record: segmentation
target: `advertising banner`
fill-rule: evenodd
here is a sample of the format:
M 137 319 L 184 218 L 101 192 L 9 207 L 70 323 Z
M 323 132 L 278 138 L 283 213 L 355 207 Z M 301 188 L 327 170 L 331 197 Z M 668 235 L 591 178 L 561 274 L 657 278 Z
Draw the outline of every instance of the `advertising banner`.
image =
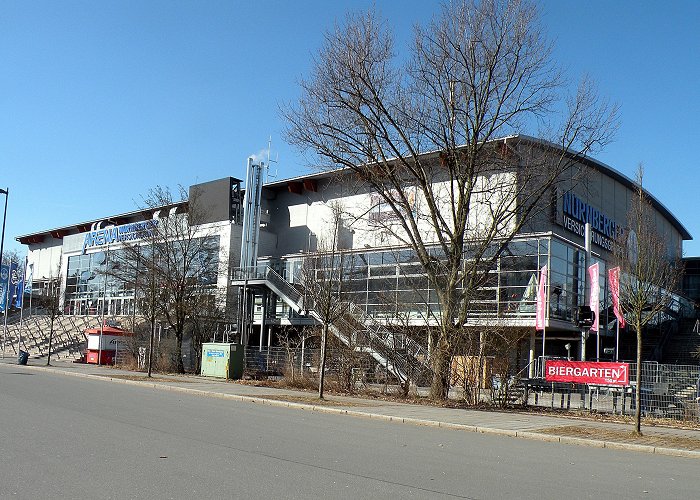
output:
M 98 335 L 91 334 L 88 336 L 87 349 L 90 350 L 110 350 L 115 351 L 120 343 L 122 346 L 126 340 L 123 336 L 107 335 L 102 335 L 102 341 L 100 347 L 100 336 Z
M 619 299 L 620 289 L 620 267 L 609 269 L 608 274 L 609 285 L 613 304 L 613 311 L 618 321 L 620 328 L 624 328 L 626 323 L 624 318 Z
M 535 324 L 536 330 L 544 330 L 545 326 L 547 305 L 546 289 L 545 288 L 547 280 L 547 267 L 546 265 L 541 268 L 538 286 L 536 305 L 536 322 Z
M 5 310 L 5 306 L 7 302 L 8 296 L 10 269 L 8 265 L 2 265 L 0 268 L 0 312 Z
M 6 306 L 10 308 L 13 307 L 18 291 L 18 286 L 21 281 L 21 275 L 18 269 L 18 264 L 13 262 L 10 266 L 4 265 L 0 267 L 0 311 L 4 311 Z
M 23 299 L 27 269 L 26 260 L 23 269 L 16 269 L 15 274 L 16 274 L 15 278 L 16 282 L 14 294 L 14 299 L 11 303 L 17 308 L 21 309 L 23 306 Z
M 605 362 L 593 362 L 577 361 L 555 360 L 547 360 L 545 367 L 545 377 L 547 382 L 564 382 L 590 384 L 613 386 L 629 386 L 629 363 Z
M 588 268 L 590 288 L 589 305 L 594 314 L 594 320 L 590 330 L 591 331 L 599 332 L 599 326 L 600 304 L 599 297 L 600 293 L 599 274 L 599 264 L 595 263 Z
M 28 265 L 26 269 L 24 289 L 24 293 L 30 295 L 32 291 L 33 277 L 33 271 L 34 263 Z

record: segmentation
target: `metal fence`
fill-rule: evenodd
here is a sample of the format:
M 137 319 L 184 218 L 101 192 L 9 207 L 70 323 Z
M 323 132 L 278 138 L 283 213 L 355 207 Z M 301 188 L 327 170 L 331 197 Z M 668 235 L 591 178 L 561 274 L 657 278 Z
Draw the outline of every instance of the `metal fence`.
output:
M 269 378 L 299 376 L 317 378 L 320 355 L 320 349 L 303 349 L 299 348 L 289 349 L 281 347 L 260 348 L 245 346 L 244 364 L 246 373 L 251 376 L 257 376 Z M 387 383 L 394 384 L 393 376 L 386 368 L 378 364 L 372 357 L 367 354 L 344 349 L 328 349 L 325 374 L 331 381 L 335 380 L 342 384 L 355 386 L 364 384 Z
M 512 377 L 506 385 L 497 376 L 492 383 L 493 389 L 482 401 L 490 400 L 494 404 L 502 403 L 519 404 L 568 411 L 630 415 L 634 415 L 637 405 L 635 394 L 637 363 L 629 363 L 631 384 L 626 387 L 604 386 L 586 384 L 546 382 L 542 376 L 544 363 L 541 357 L 536 363 L 535 377 L 524 382 Z M 700 366 L 660 364 L 655 362 L 643 362 L 642 366 L 641 389 L 641 414 L 648 418 L 664 418 L 687 421 L 700 422 Z M 318 374 L 320 350 L 299 348 L 289 349 L 281 347 L 260 348 L 247 346 L 244 352 L 244 367 L 247 375 L 258 378 L 304 377 L 315 380 Z M 326 366 L 326 379 L 349 388 L 356 388 L 372 384 L 395 385 L 396 381 L 388 370 L 367 354 L 344 349 L 329 349 Z M 120 344 L 117 354 L 119 359 L 130 354 L 128 347 Z M 454 390 L 453 395 L 460 398 L 459 391 Z M 140 356 L 145 360 L 146 348 Z M 504 388 L 507 397 L 503 397 Z
M 696 365 L 679 365 L 661 364 L 654 362 L 643 362 L 641 377 L 641 412 L 644 417 L 667 418 L 678 420 L 700 421 L 698 406 L 700 400 L 700 367 Z M 566 410 L 586 410 L 592 412 L 626 415 L 634 415 L 637 405 L 635 394 L 636 385 L 637 363 L 630 363 L 630 385 L 626 387 L 601 386 L 585 384 L 545 382 L 543 378 L 531 380 L 527 383 L 528 391 L 522 395 L 528 405 Z

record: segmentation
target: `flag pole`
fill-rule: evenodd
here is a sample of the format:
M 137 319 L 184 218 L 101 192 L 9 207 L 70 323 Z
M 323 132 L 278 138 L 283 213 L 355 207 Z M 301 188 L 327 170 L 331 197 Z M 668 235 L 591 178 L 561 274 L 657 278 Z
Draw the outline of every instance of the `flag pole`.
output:
M 20 301 L 20 328 L 23 324 L 23 312 L 24 296 L 24 292 L 26 288 L 27 271 L 28 263 L 28 255 L 25 259 L 25 265 L 23 275 L 22 286 L 22 290 L 18 297 Z M 21 329 L 20 334 L 21 336 Z
M 102 346 L 104 329 L 105 315 L 105 309 L 107 305 L 107 280 L 108 276 L 107 272 L 109 264 L 109 247 L 108 245 L 106 250 L 105 265 L 104 283 L 103 292 L 103 298 L 101 312 L 101 317 L 99 338 L 98 355 L 98 366 L 101 366 L 102 356 Z
M 31 284 L 29 292 L 29 315 L 31 318 L 32 314 L 32 306 L 33 286 L 33 263 L 32 265 Z M 26 287 L 26 281 L 25 283 L 25 289 Z
M 536 330 L 541 329 L 542 331 L 542 377 L 544 374 L 544 361 L 546 341 L 546 325 L 548 314 L 549 304 L 548 291 L 549 287 L 547 286 L 548 276 L 548 269 L 546 264 L 540 270 L 537 295 L 535 326 Z
M 549 273 L 548 267 L 544 274 L 544 279 L 545 303 L 543 329 L 543 350 L 542 354 L 543 358 L 542 375 L 544 378 L 545 347 L 546 333 L 547 324 L 549 317 L 549 305 L 550 298 L 549 293 L 550 289 L 548 281 L 549 281 Z

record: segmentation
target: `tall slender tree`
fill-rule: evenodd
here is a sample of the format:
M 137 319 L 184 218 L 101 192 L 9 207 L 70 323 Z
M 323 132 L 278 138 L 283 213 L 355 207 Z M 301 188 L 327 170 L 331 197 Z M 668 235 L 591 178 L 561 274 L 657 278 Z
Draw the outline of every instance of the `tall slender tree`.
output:
M 673 299 L 672 293 L 678 289 L 682 271 L 676 249 L 669 248 L 656 224 L 653 208 L 643 188 L 643 169 L 640 164 L 637 173 L 637 186 L 627 219 L 627 229 L 620 238 L 616 253 L 616 263 L 620 268 L 620 298 L 626 321 L 635 332 L 637 341 L 636 360 L 637 365 L 635 387 L 636 405 L 634 423 L 634 433 L 641 435 L 642 379 L 642 350 L 644 338 L 643 332 L 648 325 L 659 320 L 660 315 L 668 308 Z
M 331 207 L 331 219 L 328 225 L 330 229 L 327 237 L 321 236 L 318 241 L 316 254 L 305 259 L 303 264 L 301 280 L 304 290 L 304 304 L 307 309 L 312 310 L 321 323 L 321 350 L 318 370 L 319 376 L 318 395 L 319 399 L 324 399 L 324 387 L 327 355 L 328 337 L 331 325 L 347 313 L 349 305 L 347 301 L 342 298 L 344 266 L 343 256 L 338 247 L 338 236 L 342 226 L 343 209 L 340 205 L 336 204 Z
M 47 358 L 47 366 L 50 366 L 53 347 L 54 333 L 56 321 L 63 313 L 62 307 L 64 294 L 63 287 L 63 281 L 60 261 L 56 268 L 55 276 L 50 277 L 49 281 L 43 291 L 42 301 L 49 317 L 49 332 Z

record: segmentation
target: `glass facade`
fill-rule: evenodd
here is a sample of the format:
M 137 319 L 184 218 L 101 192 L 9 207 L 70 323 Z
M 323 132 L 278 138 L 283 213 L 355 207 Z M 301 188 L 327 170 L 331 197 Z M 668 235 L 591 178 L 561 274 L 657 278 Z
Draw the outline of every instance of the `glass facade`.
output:
M 111 251 L 100 251 L 88 254 L 72 256 L 68 257 L 68 268 L 66 276 L 65 299 L 64 313 L 74 315 L 102 315 L 103 303 L 106 299 L 107 307 L 103 313 L 110 315 L 128 315 L 133 313 L 134 294 L 133 289 L 128 282 L 109 275 L 106 271 L 122 258 L 118 249 Z
M 119 265 L 125 258 L 123 251 L 118 249 L 107 251 L 100 251 L 88 254 L 69 256 L 65 290 L 64 313 L 72 315 L 103 315 L 103 304 L 107 304 L 104 310 L 104 315 L 130 315 L 134 313 L 134 280 L 119 274 Z M 196 278 L 199 284 L 215 286 L 218 278 L 218 266 L 219 236 L 203 237 L 195 246 L 199 253 L 190 260 L 188 274 Z M 155 247 L 145 245 L 141 248 L 144 255 Z
M 523 238 L 512 241 L 497 259 L 495 265 L 486 274 L 480 273 L 483 279 L 469 306 L 471 318 L 491 317 L 534 320 L 539 274 L 542 267 L 547 264 L 549 271 L 549 318 L 570 322 L 577 305 L 585 303 L 585 251 L 554 234 L 538 237 Z M 337 256 L 334 265 L 343 267 L 342 289 L 345 296 L 375 318 L 426 321 L 440 312 L 437 293 L 431 287 L 413 251 L 408 249 L 389 249 L 380 251 L 346 252 Z M 291 282 L 299 282 L 304 257 L 292 257 L 275 264 L 276 269 Z M 594 257 L 591 263 L 599 262 L 600 310 L 604 311 L 610 301 L 606 299 L 606 264 Z M 287 307 L 277 305 L 277 317 L 289 314 Z M 433 249 L 433 257 L 440 259 L 440 251 Z

